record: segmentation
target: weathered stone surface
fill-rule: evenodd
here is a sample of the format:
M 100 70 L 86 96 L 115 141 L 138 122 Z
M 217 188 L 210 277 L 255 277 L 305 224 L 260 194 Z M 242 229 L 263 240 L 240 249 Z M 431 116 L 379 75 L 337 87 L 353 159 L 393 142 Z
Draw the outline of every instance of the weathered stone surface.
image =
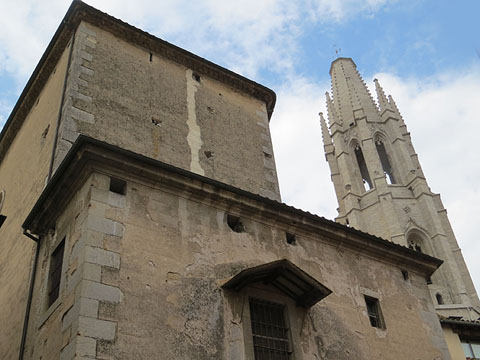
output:
M 115 322 L 108 321 L 92 318 L 80 316 L 79 318 L 78 333 L 79 335 L 93 338 L 97 339 L 108 340 L 114 340 L 115 336 L 116 326 Z M 80 354 L 76 353 L 79 355 L 83 355 L 85 354 Z M 77 347 L 78 349 L 78 342 Z
M 253 359 L 249 298 L 257 298 L 282 304 L 289 325 L 291 345 L 296 359 L 318 359 L 449 358 L 424 278 L 434 265 L 434 261 L 402 257 L 375 239 L 300 212 L 197 178 L 166 169 L 151 161 L 139 161 L 139 154 L 255 194 L 280 199 L 268 122 L 267 104 L 254 93 L 262 88 L 244 79 L 244 88 L 231 86 L 234 75 L 204 62 L 205 73 L 197 73 L 191 68 L 198 59 L 185 53 L 183 59 L 172 59 L 171 48 L 98 13 L 87 20 L 78 22 L 69 70 L 67 64 L 69 49 L 65 51 L 39 99 L 38 107 L 32 107 L 8 154 L 0 165 L 0 182 L 6 186 L 8 196 L 3 209 L 13 221 L 3 228 L 0 246 L 1 281 L 6 279 L 5 294 L 20 294 L 18 304 L 12 304 L 10 296 L 0 293 L 0 320 L 12 325 L 0 331 L 0 358 L 16 358 L 33 246 L 20 242 L 21 222 L 38 199 L 45 183 L 55 140 L 54 171 L 81 133 L 138 155 L 88 143 L 75 155 L 55 180 L 63 183 L 46 194 L 36 209 L 43 225 L 40 251 L 24 359 L 156 359 L 236 359 Z M 252 283 L 236 292 L 222 289 L 222 284 L 243 270 L 285 258 L 331 290 L 332 294 L 308 310 L 296 305 L 292 295 L 264 283 Z M 58 296 L 50 306 L 47 300 L 52 284 L 50 265 L 55 247 L 64 239 L 65 245 Z M 387 329 L 372 328 L 366 309 L 365 295 L 378 298 Z M 110 178 L 126 180 L 126 194 L 110 191 Z M 355 107 L 356 123 L 361 123 L 372 109 Z M 54 120 L 61 111 L 57 140 L 53 139 Z M 358 205 L 358 197 L 349 194 L 344 202 Z M 60 104 L 61 92 L 67 72 L 65 102 Z M 295 245 L 286 241 L 286 231 L 296 236 Z M 236 227 L 228 221 L 229 213 L 239 219 Z M 407 283 L 402 276 L 403 265 L 411 275 Z M 342 170 L 351 164 L 344 158 L 338 167 Z M 20 163 L 25 164 L 24 172 L 15 171 Z M 425 188 L 413 183 L 414 191 Z M 381 173 L 372 178 L 379 183 Z M 131 43 L 140 38 L 143 45 Z
M 121 301 L 122 296 L 122 292 L 119 288 L 87 280 L 83 280 L 81 286 L 81 296 L 84 297 L 96 300 L 112 302 L 117 302 Z

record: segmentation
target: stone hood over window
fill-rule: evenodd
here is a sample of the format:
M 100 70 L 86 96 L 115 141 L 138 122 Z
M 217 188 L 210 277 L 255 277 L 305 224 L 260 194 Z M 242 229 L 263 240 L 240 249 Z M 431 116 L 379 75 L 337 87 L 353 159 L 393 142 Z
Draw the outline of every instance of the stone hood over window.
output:
M 239 292 L 245 287 L 254 283 L 261 283 L 275 287 L 294 300 L 298 306 L 309 308 L 330 294 L 332 291 L 323 285 L 314 278 L 286 259 L 283 259 L 243 270 L 228 281 L 221 287 Z

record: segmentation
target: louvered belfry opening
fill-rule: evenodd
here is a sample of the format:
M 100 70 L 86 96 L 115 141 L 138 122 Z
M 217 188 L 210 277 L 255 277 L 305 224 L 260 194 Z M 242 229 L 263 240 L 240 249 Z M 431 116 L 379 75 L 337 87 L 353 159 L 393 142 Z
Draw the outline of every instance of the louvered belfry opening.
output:
M 284 305 L 274 303 L 268 301 L 250 298 L 249 302 L 255 360 L 289 360 L 291 353 L 289 338 L 289 329 L 286 322 L 285 315 L 286 310 Z

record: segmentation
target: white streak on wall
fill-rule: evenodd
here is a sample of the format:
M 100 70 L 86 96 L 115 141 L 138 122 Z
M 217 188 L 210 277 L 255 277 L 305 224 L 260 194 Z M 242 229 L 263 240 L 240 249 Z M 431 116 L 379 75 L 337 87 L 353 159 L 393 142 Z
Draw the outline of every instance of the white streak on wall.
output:
M 201 137 L 201 132 L 196 120 L 195 98 L 195 94 L 197 90 L 198 82 L 194 80 L 192 74 L 194 73 L 188 68 L 186 72 L 187 88 L 187 123 L 189 131 L 187 137 L 187 141 L 191 151 L 190 171 L 201 175 L 205 174 L 200 164 L 199 153 L 203 143 Z

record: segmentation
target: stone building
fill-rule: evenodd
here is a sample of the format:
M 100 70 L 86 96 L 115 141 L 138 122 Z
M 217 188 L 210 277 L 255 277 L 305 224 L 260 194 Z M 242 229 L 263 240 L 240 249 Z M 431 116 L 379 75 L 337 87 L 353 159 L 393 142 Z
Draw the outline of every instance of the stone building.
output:
M 439 194 L 434 194 L 428 185 L 404 121 L 392 97 L 387 97 L 375 78 L 378 107 L 371 95 L 351 58 L 338 58 L 333 62 L 330 70 L 333 99 L 326 92 L 329 127 L 321 113 L 321 121 L 325 152 L 339 204 L 337 221 L 410 248 L 418 252 L 428 254 L 444 260 L 443 264 L 428 281 L 431 296 L 445 329 L 447 339 L 454 338 L 460 348 L 460 339 L 451 334 L 450 321 L 463 321 L 459 325 L 470 324 L 475 334 L 464 335 L 466 343 L 473 338 L 477 344 L 480 357 L 480 324 L 475 321 L 480 318 L 480 303 Z M 463 334 L 458 326 L 456 334 Z
M 269 129 L 276 93 L 265 87 L 129 25 L 78 1 L 73 2 L 0 134 L 0 322 L 9 325 L 0 327 L 0 359 L 352 359 L 450 359 L 449 353 L 426 281 L 440 266 L 443 260 L 281 203 Z

